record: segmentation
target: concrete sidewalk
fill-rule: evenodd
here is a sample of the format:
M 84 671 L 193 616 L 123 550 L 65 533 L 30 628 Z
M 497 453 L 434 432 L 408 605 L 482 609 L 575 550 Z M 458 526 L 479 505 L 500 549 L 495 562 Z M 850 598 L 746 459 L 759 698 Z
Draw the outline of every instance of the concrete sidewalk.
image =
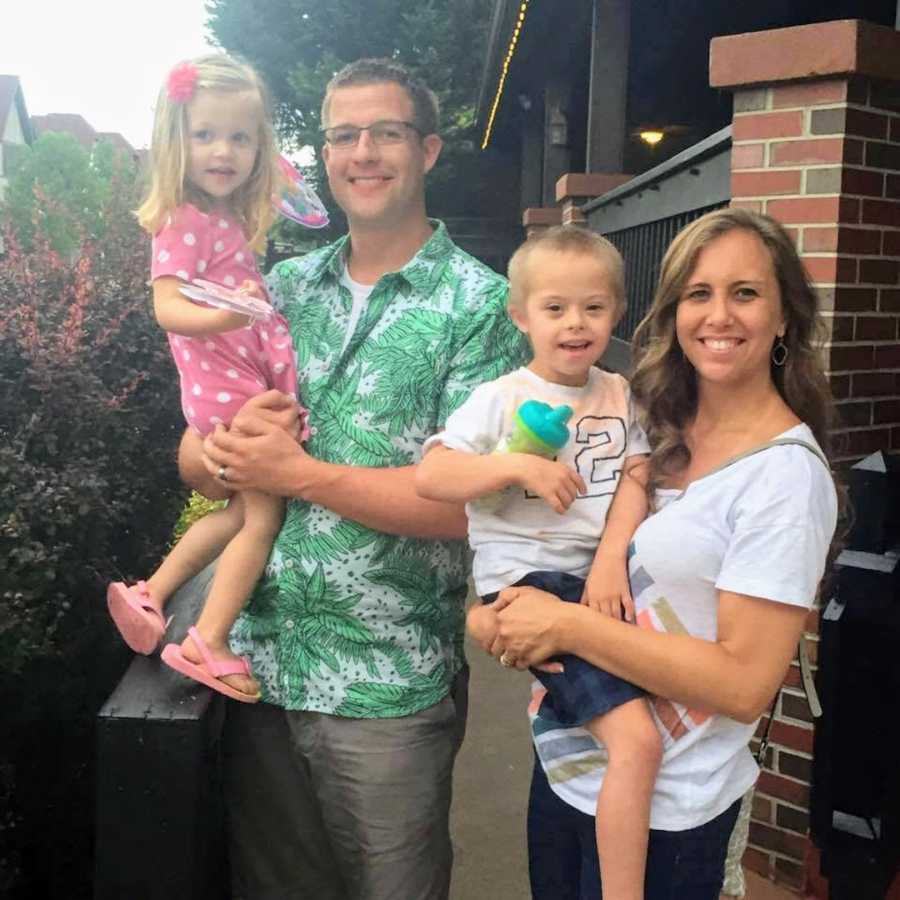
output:
M 496 897 L 505 900 L 527 900 L 529 896 L 525 834 L 525 818 L 533 756 L 526 714 L 531 678 L 527 673 L 505 670 L 470 642 L 466 651 L 471 668 L 467 733 L 455 767 L 453 804 L 451 822 L 455 854 L 451 900 L 485 900 Z
M 466 740 L 456 762 L 451 823 L 455 852 L 455 860 L 451 900 L 487 900 L 492 897 L 507 900 L 529 900 L 525 828 L 525 817 L 532 762 L 531 744 L 525 711 L 529 695 L 530 676 L 525 673 L 504 670 L 470 643 L 467 650 L 472 673 L 469 694 L 469 714 Z M 789 893 L 753 873 L 748 873 L 746 900 L 797 900 L 797 895 Z

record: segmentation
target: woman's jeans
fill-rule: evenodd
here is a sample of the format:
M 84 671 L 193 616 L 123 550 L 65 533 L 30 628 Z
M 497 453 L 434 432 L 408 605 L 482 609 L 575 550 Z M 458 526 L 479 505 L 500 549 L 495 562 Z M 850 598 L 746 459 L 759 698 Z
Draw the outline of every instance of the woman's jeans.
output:
M 527 826 L 530 880 L 533 900 L 600 900 L 602 894 L 596 845 L 595 820 L 566 803 L 552 791 L 539 761 L 535 760 L 529 802 Z M 740 806 L 739 799 L 722 814 L 701 826 L 681 832 L 650 830 L 644 900 L 717 900 L 722 883 L 728 844 Z

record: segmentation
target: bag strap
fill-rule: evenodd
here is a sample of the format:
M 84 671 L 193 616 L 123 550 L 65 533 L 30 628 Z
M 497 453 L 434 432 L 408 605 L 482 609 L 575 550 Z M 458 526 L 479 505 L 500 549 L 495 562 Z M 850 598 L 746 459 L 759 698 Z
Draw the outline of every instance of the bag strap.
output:
M 822 708 L 815 685 L 806 645 L 805 635 L 801 635 L 797 651 L 801 673 L 801 681 L 808 706 L 813 717 L 818 719 L 822 714 Z M 729 460 L 712 471 L 720 471 L 741 460 L 775 446 L 794 445 L 805 448 L 820 460 L 830 473 L 831 469 L 827 459 L 817 447 L 810 443 L 797 438 L 777 438 L 762 445 L 748 450 Z M 769 716 L 755 758 L 758 765 L 762 766 L 769 746 L 769 741 L 778 701 L 784 686 L 780 685 L 773 698 L 769 711 Z
M 773 447 L 791 445 L 801 446 L 810 452 L 820 460 L 830 472 L 830 464 L 818 447 L 806 441 L 796 438 L 776 438 L 761 445 L 749 449 L 731 458 L 704 475 L 704 478 L 723 470 L 746 458 L 750 457 Z
M 801 682 L 810 712 L 814 719 L 821 717 L 823 712 L 821 704 L 816 688 L 807 649 L 807 643 L 805 635 L 801 635 L 797 651 L 801 675 Z M 769 710 L 769 717 L 758 747 L 755 758 L 758 765 L 763 766 L 766 753 L 769 746 L 769 740 L 778 700 L 782 692 L 783 684 L 776 692 Z

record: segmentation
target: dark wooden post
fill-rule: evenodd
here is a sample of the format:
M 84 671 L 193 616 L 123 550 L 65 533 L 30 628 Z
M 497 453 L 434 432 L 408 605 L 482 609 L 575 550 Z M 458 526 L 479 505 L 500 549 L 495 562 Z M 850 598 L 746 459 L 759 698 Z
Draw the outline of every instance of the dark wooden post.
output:
M 222 698 L 202 686 L 194 685 L 163 665 L 157 657 L 137 657 L 98 715 L 96 762 L 95 900 L 164 900 L 214 900 L 228 896 L 221 776 L 220 738 L 224 709 Z M 168 611 L 175 616 L 166 638 L 179 642 L 195 619 L 212 576 L 212 566 L 183 587 L 171 600 Z
M 631 0 L 594 0 L 592 26 L 586 172 L 591 173 L 621 173 L 624 166 L 624 154 L 627 137 L 627 107 L 628 67 L 630 40 Z

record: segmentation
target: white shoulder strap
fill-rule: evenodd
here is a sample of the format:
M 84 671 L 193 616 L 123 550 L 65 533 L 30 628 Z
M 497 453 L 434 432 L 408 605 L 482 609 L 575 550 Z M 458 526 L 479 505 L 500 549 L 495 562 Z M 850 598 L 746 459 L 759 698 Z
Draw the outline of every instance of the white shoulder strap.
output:
M 757 454 L 775 446 L 790 445 L 795 445 L 803 447 L 819 459 L 829 472 L 830 466 L 827 459 L 817 447 L 806 441 L 796 438 L 777 438 L 758 446 L 747 450 L 730 459 L 707 473 L 704 477 L 723 470 L 744 459 Z

